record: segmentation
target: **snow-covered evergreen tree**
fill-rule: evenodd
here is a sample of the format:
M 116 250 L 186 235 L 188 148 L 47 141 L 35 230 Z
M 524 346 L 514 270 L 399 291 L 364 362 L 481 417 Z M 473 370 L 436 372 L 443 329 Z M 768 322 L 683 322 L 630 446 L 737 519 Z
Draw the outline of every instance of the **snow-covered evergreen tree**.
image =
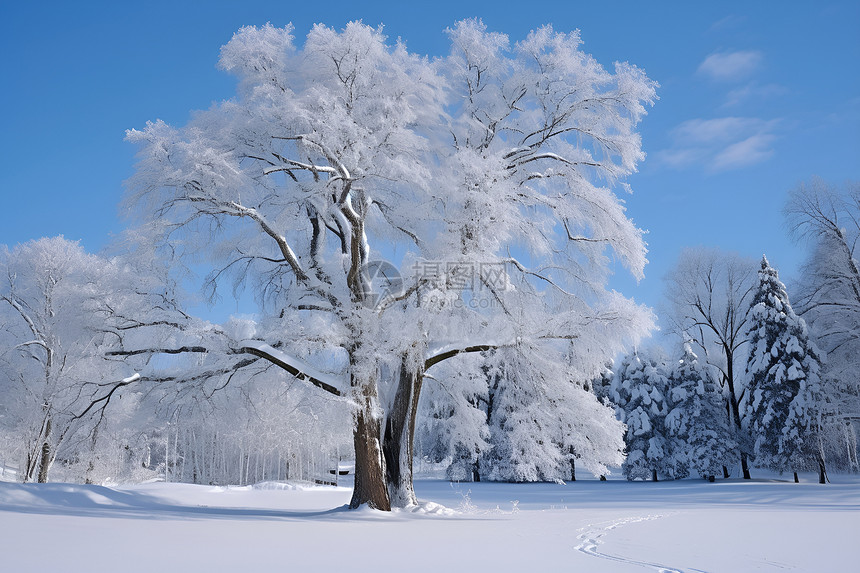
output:
M 593 378 L 590 383 L 590 389 L 601 402 L 611 404 L 610 394 L 612 382 L 614 375 L 613 369 L 614 365 L 612 362 L 608 362 L 606 366 L 599 376 Z
M 487 360 L 490 385 L 488 396 L 487 415 L 490 434 L 490 447 L 480 459 L 481 478 L 496 481 L 558 481 L 572 478 L 572 461 L 596 476 L 608 473 L 607 467 L 620 465 L 623 458 L 622 426 L 613 415 L 612 409 L 599 402 L 592 393 L 572 380 L 578 376 L 563 363 L 541 355 L 537 347 L 524 342 L 516 346 L 498 349 Z
M 669 374 L 669 397 L 671 409 L 665 420 L 666 431 L 671 443 L 665 466 L 675 471 L 674 477 L 680 478 L 693 473 L 706 477 L 717 475 L 722 466 L 728 465 L 737 448 L 726 414 L 726 402 L 718 386 L 708 372 L 701 367 L 697 357 L 689 344 L 683 344 L 683 356 L 675 363 Z
M 744 406 L 744 421 L 755 441 L 754 448 L 756 464 L 782 472 L 791 468 L 795 470 L 810 466 L 818 459 L 817 446 L 818 410 L 821 398 L 820 379 L 821 355 L 809 336 L 805 321 L 793 312 L 785 287 L 778 277 L 778 273 L 763 256 L 759 273 L 759 284 L 750 313 L 749 331 L 750 349 L 746 370 L 748 383 Z
M 665 471 L 664 459 L 667 455 L 669 445 L 665 432 L 664 420 L 669 410 L 665 394 L 668 387 L 665 362 L 659 357 L 646 355 L 638 351 L 623 359 L 613 380 L 609 398 L 615 406 L 618 418 L 628 426 L 625 435 L 627 458 L 621 468 L 628 480 L 649 479 L 657 480 L 660 473 Z

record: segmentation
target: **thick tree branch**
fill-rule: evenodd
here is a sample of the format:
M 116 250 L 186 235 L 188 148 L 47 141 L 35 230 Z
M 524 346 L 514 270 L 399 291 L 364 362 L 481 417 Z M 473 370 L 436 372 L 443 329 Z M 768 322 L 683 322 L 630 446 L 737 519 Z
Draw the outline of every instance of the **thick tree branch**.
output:
M 454 349 L 439 353 L 426 359 L 425 361 L 424 370 L 427 370 L 436 364 L 445 360 L 464 353 L 482 352 L 499 348 L 499 345 L 475 345 L 457 349 Z

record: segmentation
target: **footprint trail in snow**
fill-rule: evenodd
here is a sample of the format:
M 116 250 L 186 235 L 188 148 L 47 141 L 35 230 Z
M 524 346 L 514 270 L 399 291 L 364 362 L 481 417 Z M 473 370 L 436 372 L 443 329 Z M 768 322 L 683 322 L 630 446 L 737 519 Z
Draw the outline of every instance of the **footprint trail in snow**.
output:
M 610 531 L 629 524 L 655 520 L 665 516 L 662 515 L 645 516 L 624 518 L 608 522 L 608 525 L 592 524 L 580 529 L 580 534 L 576 537 L 580 542 L 575 549 L 580 552 L 593 557 L 644 567 L 660 573 L 684 573 L 683 570 L 656 563 L 631 559 L 603 552 L 598 549 L 603 542 L 602 538 Z

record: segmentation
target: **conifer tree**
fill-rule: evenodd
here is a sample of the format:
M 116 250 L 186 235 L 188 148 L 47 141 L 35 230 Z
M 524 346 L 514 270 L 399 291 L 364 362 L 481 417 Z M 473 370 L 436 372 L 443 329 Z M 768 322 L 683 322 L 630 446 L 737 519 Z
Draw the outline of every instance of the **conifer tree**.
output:
M 666 400 L 667 380 L 665 373 L 665 362 L 659 358 L 646 356 L 636 352 L 623 360 L 613 381 L 609 399 L 615 404 L 618 418 L 627 425 L 625 440 L 627 457 L 621 468 L 628 480 L 640 479 L 657 481 L 659 473 L 665 471 L 664 460 L 667 454 L 668 443 L 665 434 L 664 419 L 668 412 L 668 405 Z
M 785 287 L 778 277 L 778 273 L 763 256 L 759 273 L 759 284 L 752 304 L 748 334 L 750 349 L 746 370 L 748 384 L 744 405 L 744 422 L 754 440 L 754 452 L 757 465 L 782 472 L 793 468 L 795 472 L 811 465 L 816 460 L 823 477 L 823 462 L 817 446 L 818 412 L 821 400 L 820 369 L 822 356 L 810 338 L 805 321 L 793 311 Z
M 725 401 L 718 386 L 713 379 L 700 365 L 689 343 L 684 343 L 682 356 L 674 365 L 669 376 L 670 390 L 668 394 L 672 407 L 665 420 L 668 435 L 671 441 L 670 454 L 665 465 L 674 469 L 676 478 L 685 477 L 693 472 L 707 478 L 716 475 L 722 466 L 727 465 L 737 448 L 726 414 Z

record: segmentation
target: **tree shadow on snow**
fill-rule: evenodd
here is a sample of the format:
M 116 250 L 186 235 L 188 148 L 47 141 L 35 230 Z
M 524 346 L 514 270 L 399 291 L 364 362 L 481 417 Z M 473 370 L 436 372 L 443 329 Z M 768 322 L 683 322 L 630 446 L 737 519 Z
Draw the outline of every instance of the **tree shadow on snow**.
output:
M 377 512 L 363 511 L 353 512 L 345 505 L 325 510 L 291 510 L 175 504 L 148 493 L 133 491 L 121 491 L 102 486 L 67 484 L 22 484 L 0 483 L 0 511 L 29 514 L 138 519 L 172 519 L 191 520 L 195 519 L 258 520 L 299 520 L 312 519 L 316 521 L 330 519 L 339 521 L 350 520 L 365 520 Z

